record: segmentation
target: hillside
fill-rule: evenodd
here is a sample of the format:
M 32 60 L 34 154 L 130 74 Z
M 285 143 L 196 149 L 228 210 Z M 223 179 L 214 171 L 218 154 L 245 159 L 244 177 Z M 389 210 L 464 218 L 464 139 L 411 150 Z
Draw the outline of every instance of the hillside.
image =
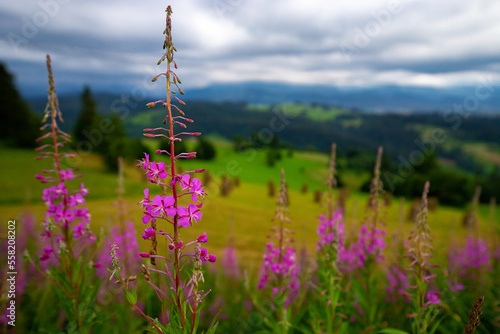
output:
M 191 101 L 183 108 L 196 122 L 189 127 L 193 131 L 199 131 L 205 134 L 216 134 L 231 140 L 238 135 L 248 140 L 253 134 L 265 139 L 277 135 L 281 141 L 296 148 L 328 152 L 331 142 L 338 142 L 340 151 L 344 154 L 353 149 L 366 151 L 374 153 L 380 144 L 396 164 L 402 159 L 408 160 L 411 153 L 415 151 L 426 151 L 428 147 L 449 165 L 473 172 L 478 171 L 488 173 L 493 168 L 500 166 L 500 116 L 477 114 L 466 115 L 462 113 L 449 112 L 441 113 L 370 113 L 344 108 L 315 104 L 254 104 L 227 102 L 221 103 L 201 101 Z M 122 99 L 119 95 L 107 94 L 94 94 L 99 112 L 106 115 L 113 111 L 123 118 L 129 135 L 139 138 L 142 134 L 142 129 L 149 124 L 159 123 L 163 118 L 163 111 L 159 107 L 152 109 L 145 108 L 145 100 Z M 78 95 L 60 96 L 60 104 L 65 116 L 65 122 L 62 127 L 67 131 L 71 131 L 80 107 L 80 99 Z M 30 100 L 31 107 L 39 113 L 42 112 L 46 102 L 43 98 Z M 424 142 L 432 142 L 428 146 Z

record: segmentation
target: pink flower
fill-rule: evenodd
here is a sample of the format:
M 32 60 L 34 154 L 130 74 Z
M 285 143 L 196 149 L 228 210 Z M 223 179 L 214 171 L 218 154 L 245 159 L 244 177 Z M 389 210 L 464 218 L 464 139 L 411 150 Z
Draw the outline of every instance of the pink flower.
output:
M 217 257 L 215 255 L 211 254 L 209 255 L 208 255 L 207 259 L 208 261 L 213 263 L 216 262 Z
M 144 157 L 142 161 L 139 161 L 139 167 L 140 167 L 147 170 L 149 167 L 150 162 L 149 159 L 149 155 L 147 153 L 143 153 L 145 154 L 145 159 Z
M 437 305 L 441 303 L 441 302 L 436 293 L 427 293 L 426 296 L 426 300 L 427 300 L 426 304 L 427 306 L 433 304 L 433 305 Z
M 53 249 L 51 247 L 47 246 L 45 247 L 44 248 L 44 252 L 40 257 L 40 261 L 45 261 L 49 259 L 51 254 L 53 253 Z
M 86 207 L 83 208 L 74 210 L 75 219 L 77 218 L 82 220 L 88 224 L 89 224 L 91 215 L 90 216 L 89 209 Z
M 202 243 L 206 243 L 208 240 L 206 233 L 204 233 L 198 237 L 197 240 L 197 241 Z
M 190 190 L 192 193 L 192 201 L 196 202 L 197 200 L 198 202 L 198 197 L 200 197 L 204 198 L 205 193 L 200 180 L 196 178 L 193 178 L 191 182 L 190 189 Z
M 144 207 L 151 202 L 149 195 L 149 190 L 147 187 L 144 191 L 144 199 L 139 202 L 138 204 L 141 204 L 142 207 Z
M 158 179 L 156 178 L 164 179 L 168 176 L 167 172 L 165 170 L 165 163 L 163 162 L 155 163 L 157 162 L 151 162 L 147 173 L 148 178 L 153 179 Z
M 153 208 L 151 214 L 157 216 L 155 217 L 160 217 L 161 215 L 164 219 L 168 216 L 172 217 L 176 215 L 177 212 L 174 206 L 175 201 L 173 196 L 156 196 L 153 200 Z
M 79 237 L 84 235 L 85 231 L 85 227 L 84 223 L 80 222 L 80 223 L 74 226 L 73 227 L 74 232 L 73 236 L 75 239 L 79 238 Z
M 64 210 L 59 206 L 57 206 L 54 216 L 54 221 L 59 222 L 63 221 L 65 223 L 71 223 L 75 218 L 74 212 L 72 209 L 68 209 Z
M 202 213 L 203 212 L 199 211 L 197 206 L 193 204 L 189 204 L 188 208 L 183 207 L 179 207 L 177 208 L 177 212 L 180 218 L 179 220 L 179 224 L 180 226 L 185 228 L 192 225 L 193 222 L 198 221 L 201 219 Z
M 150 221 L 153 222 L 155 221 L 155 217 L 152 213 L 153 207 L 151 206 L 147 206 L 145 212 L 143 212 L 144 214 L 142 218 L 143 223 L 146 224 L 150 222 Z
M 69 196 L 69 205 L 71 206 L 75 206 L 82 205 L 85 203 L 85 199 L 84 198 L 81 194 L 82 193 L 77 193 L 77 194 Z
M 85 187 L 83 182 L 82 184 L 81 182 L 80 189 L 80 193 L 84 196 L 86 196 L 89 192 Z
M 146 228 L 148 229 L 142 229 L 146 232 L 140 236 L 142 236 L 144 240 L 147 240 L 155 236 L 156 234 L 153 228 L 151 227 Z
M 189 174 L 185 174 L 179 179 L 179 183 L 182 189 L 183 190 L 184 190 L 190 187 L 191 181 L 191 176 Z
M 61 173 L 61 177 L 62 181 L 69 180 L 73 180 L 74 176 L 72 171 L 70 170 L 62 170 Z

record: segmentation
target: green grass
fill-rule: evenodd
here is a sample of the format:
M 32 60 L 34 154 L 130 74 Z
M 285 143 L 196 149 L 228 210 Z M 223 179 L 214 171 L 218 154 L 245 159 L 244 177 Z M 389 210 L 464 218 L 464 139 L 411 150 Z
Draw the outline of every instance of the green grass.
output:
M 296 152 L 293 158 L 285 158 L 272 168 L 264 165 L 264 152 L 257 152 L 252 160 L 249 152 L 234 153 L 229 144 L 218 142 L 218 160 L 210 161 L 183 161 L 183 170 L 206 167 L 216 175 L 234 170 L 242 182 L 240 187 L 234 189 L 229 197 L 220 197 L 217 178 L 206 189 L 208 195 L 204 205 L 202 221 L 196 226 L 182 231 L 182 239 L 187 240 L 205 232 L 209 235 L 209 251 L 221 255 L 228 240 L 232 238 L 240 259 L 247 268 L 257 268 L 260 264 L 262 253 L 268 240 L 269 229 L 274 224 L 272 220 L 277 200 L 268 196 L 267 181 L 272 178 L 277 185 L 279 181 L 279 169 L 283 166 L 290 188 L 290 228 L 295 230 L 296 248 L 305 248 L 313 255 L 316 241 L 317 217 L 326 210 L 313 200 L 313 189 L 324 189 L 323 180 L 326 174 L 327 156 L 308 152 Z M 2 222 L 18 217 L 27 209 L 34 213 L 38 222 L 42 220 L 44 208 L 39 198 L 43 187 L 33 176 L 37 171 L 48 167 L 46 161 L 34 161 L 35 152 L 1 148 L 2 191 L 0 195 L 0 218 Z M 116 213 L 116 206 L 112 205 L 115 200 L 116 176 L 105 171 L 99 158 L 91 155 L 81 163 L 81 171 L 85 174 L 83 180 L 90 191 L 88 203 L 92 216 L 92 229 L 107 231 L 113 223 L 113 217 Z M 446 260 L 446 250 L 450 242 L 461 244 L 471 232 L 461 227 L 462 209 L 442 207 L 429 214 L 429 223 L 438 259 L 443 264 Z M 385 225 L 389 247 L 393 235 L 399 235 L 400 239 L 406 239 L 413 225 L 405 220 L 411 203 L 394 199 L 389 207 L 382 207 L 380 216 Z M 135 222 L 138 232 L 146 227 L 140 222 L 141 210 L 136 204 L 142 198 L 142 190 L 146 187 L 154 189 L 134 166 L 126 166 L 126 198 L 130 219 Z M 347 237 L 353 237 L 365 218 L 366 193 L 351 192 L 348 198 L 345 222 Z M 500 210 L 497 206 L 492 217 L 488 206 L 480 206 L 479 235 L 493 243 L 496 229 L 500 222 Z M 298 190 L 305 181 L 311 186 L 305 195 Z M 148 249 L 148 242 L 141 241 L 142 249 Z M 6 225 L 2 224 L 0 229 L 4 234 Z M 385 255 L 392 256 L 389 249 Z M 233 167 L 227 168 L 232 164 L 240 168 Z
M 302 115 L 307 117 L 315 121 L 326 121 L 333 120 L 346 112 L 344 109 L 332 107 L 314 106 L 306 104 L 301 104 L 297 103 L 291 104 L 280 104 L 276 106 L 278 108 L 284 111 L 284 113 L 291 115 Z M 264 112 L 269 110 L 269 106 L 261 104 L 249 105 L 249 110 L 259 112 Z

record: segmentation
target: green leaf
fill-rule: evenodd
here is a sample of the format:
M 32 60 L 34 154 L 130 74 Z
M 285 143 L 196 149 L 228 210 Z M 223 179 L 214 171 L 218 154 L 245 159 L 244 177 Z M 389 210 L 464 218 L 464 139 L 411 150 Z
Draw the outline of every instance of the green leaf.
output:
M 127 299 L 131 305 L 135 305 L 137 301 L 137 297 L 135 288 L 133 286 L 132 289 L 133 293 L 130 292 L 124 289 L 123 290 L 125 294 Z

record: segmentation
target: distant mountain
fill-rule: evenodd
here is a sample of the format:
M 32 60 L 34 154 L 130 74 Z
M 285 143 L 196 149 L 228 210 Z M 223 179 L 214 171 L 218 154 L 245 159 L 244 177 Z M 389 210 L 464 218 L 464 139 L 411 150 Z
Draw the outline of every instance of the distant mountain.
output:
M 217 84 L 206 87 L 187 90 L 187 99 L 220 102 L 228 101 L 233 102 L 245 102 L 253 104 L 275 104 L 291 102 L 310 103 L 317 103 L 327 105 L 358 109 L 370 112 L 444 111 L 452 108 L 456 104 L 468 104 L 467 107 L 482 113 L 500 114 L 500 86 L 490 86 L 491 93 L 484 87 L 476 92 L 477 87 L 432 88 L 426 87 L 398 86 L 356 87 L 344 87 L 321 85 L 294 85 L 279 83 L 265 83 L 251 82 L 249 83 L 225 84 Z M 488 93 L 489 97 L 484 98 Z
M 216 84 L 201 88 L 186 88 L 185 100 L 219 102 L 242 102 L 252 104 L 310 103 L 354 109 L 369 112 L 396 112 L 400 113 L 442 111 L 453 109 L 455 104 L 465 106 L 475 112 L 486 114 L 500 114 L 500 85 L 488 87 L 490 91 L 483 87 L 465 86 L 446 88 L 439 88 L 404 86 L 347 87 L 320 85 L 295 85 L 279 83 L 249 82 L 245 83 Z M 111 108 L 124 105 L 116 100 L 120 100 L 120 93 L 105 93 L 93 92 L 102 113 L 107 113 Z M 80 92 L 60 96 L 61 103 L 72 109 L 80 105 Z M 147 102 L 158 97 L 149 97 L 139 101 L 130 98 L 126 101 L 128 109 L 132 110 L 143 107 Z M 46 97 L 29 99 L 32 106 L 43 111 L 46 101 Z

